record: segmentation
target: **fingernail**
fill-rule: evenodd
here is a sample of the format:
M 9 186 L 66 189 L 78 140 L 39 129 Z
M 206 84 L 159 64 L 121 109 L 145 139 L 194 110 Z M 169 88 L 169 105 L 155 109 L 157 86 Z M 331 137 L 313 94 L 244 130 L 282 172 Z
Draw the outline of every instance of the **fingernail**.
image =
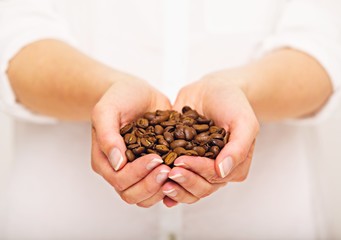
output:
M 168 177 L 168 173 L 171 171 L 164 169 L 163 170 L 162 169 L 156 177 L 156 181 L 157 183 L 161 183 L 165 181 Z
M 146 166 L 146 169 L 149 170 L 155 169 L 154 168 L 164 162 L 163 161 L 162 159 L 161 159 L 156 158 L 152 159 Z
M 223 178 L 225 178 L 230 172 L 233 166 L 233 162 L 231 157 L 229 156 L 225 158 L 219 165 L 219 170 L 222 177 Z
M 119 149 L 117 148 L 113 148 L 111 152 L 110 153 L 109 157 L 109 161 L 111 165 L 114 169 L 116 171 L 118 170 L 123 162 L 123 157 Z
M 179 167 L 183 167 L 188 168 L 188 165 L 184 164 L 186 163 L 180 162 L 178 163 L 174 163 L 174 166 Z
M 184 176 L 182 174 L 178 173 L 179 174 L 176 174 L 168 177 L 171 179 L 179 183 L 181 183 L 185 181 L 186 180 Z
M 175 189 L 171 189 L 169 190 L 164 190 L 163 193 L 168 196 L 173 197 L 175 197 L 177 195 L 177 191 Z

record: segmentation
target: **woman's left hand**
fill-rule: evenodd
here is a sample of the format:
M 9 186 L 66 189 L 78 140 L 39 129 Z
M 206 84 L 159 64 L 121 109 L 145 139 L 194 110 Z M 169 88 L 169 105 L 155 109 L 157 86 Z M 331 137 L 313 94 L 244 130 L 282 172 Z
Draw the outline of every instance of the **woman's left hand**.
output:
M 189 85 L 183 88 L 178 95 L 174 108 L 179 111 L 183 106 L 188 105 L 200 113 L 209 118 L 214 120 L 216 125 L 222 127 L 230 133 L 229 141 L 221 151 L 215 160 L 202 157 L 181 156 L 175 162 L 175 166 L 169 174 L 169 178 L 173 180 L 165 183 L 162 188 L 165 195 L 164 202 L 166 206 L 171 207 L 179 203 L 193 203 L 204 197 L 208 196 L 229 182 L 236 182 L 245 180 L 248 174 L 252 159 L 256 136 L 259 130 L 259 123 L 242 87 L 238 86 L 232 78 L 227 72 L 220 72 L 208 76 L 199 81 Z

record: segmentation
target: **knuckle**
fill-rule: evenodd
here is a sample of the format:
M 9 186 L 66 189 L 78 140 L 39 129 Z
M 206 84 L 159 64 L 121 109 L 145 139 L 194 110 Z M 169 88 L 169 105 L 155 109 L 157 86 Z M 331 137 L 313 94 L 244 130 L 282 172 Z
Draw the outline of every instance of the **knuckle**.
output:
M 146 203 L 140 202 L 141 203 L 137 203 L 136 205 L 143 208 L 149 208 L 153 206 L 154 205 L 150 203 Z
M 117 181 L 112 181 L 112 184 L 116 191 L 121 192 L 123 192 L 125 189 L 122 184 L 121 184 Z
M 147 181 L 145 181 L 144 184 L 144 192 L 149 196 L 154 195 L 155 193 L 155 187 Z
M 124 192 L 120 194 L 121 199 L 127 203 L 131 205 L 134 204 L 136 204 L 137 203 L 135 199 L 131 196 L 128 194 Z

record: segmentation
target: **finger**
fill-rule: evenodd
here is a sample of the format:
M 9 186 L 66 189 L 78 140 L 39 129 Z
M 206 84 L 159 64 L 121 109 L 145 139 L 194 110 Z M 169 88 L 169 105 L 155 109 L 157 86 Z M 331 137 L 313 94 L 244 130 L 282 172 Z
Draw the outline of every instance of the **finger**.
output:
M 165 205 L 170 208 L 175 206 L 178 205 L 178 202 L 177 202 L 166 196 L 165 196 L 163 200 L 164 205 Z
M 130 204 L 135 204 L 139 202 L 143 201 L 149 198 L 158 192 L 164 182 L 167 180 L 170 169 L 169 167 L 165 165 L 160 165 L 162 166 L 159 166 L 155 169 L 147 176 L 143 179 L 134 185 L 124 191 L 120 193 L 121 198 L 125 201 Z
M 124 153 L 126 149 L 125 144 L 122 137 L 119 133 L 120 127 L 120 114 L 113 109 L 113 107 L 104 106 L 100 105 L 96 105 L 93 111 L 92 115 L 92 119 L 93 127 L 96 133 L 96 138 L 98 142 L 99 147 L 103 153 L 107 156 L 112 167 L 117 171 L 123 167 L 126 163 L 127 159 Z
M 200 176 L 190 171 L 180 167 L 174 167 L 169 174 L 169 178 L 176 182 L 177 183 L 184 188 L 184 189 L 198 198 L 202 198 L 207 196 L 211 194 L 219 188 L 226 184 L 214 184 L 210 183 Z
M 177 183 L 169 181 L 170 182 L 165 183 L 163 187 L 162 188 L 163 192 L 167 197 L 172 199 L 174 201 L 181 203 L 187 203 L 189 204 L 197 202 L 200 199 L 187 191 L 179 185 Z
M 136 204 L 137 206 L 145 208 L 148 208 L 154 205 L 162 200 L 165 196 L 162 190 L 160 189 L 158 192 L 151 197 Z
M 237 122 L 233 122 L 230 126 L 230 135 L 228 143 L 224 147 L 219 154 L 216 159 L 215 166 L 216 170 L 220 177 L 224 178 L 229 175 L 232 170 L 246 159 L 253 142 L 258 132 L 259 127 L 257 121 L 252 121 L 245 117 L 240 117 Z
M 182 156 L 175 160 L 174 165 L 174 166 L 179 167 L 181 167 L 189 170 L 199 175 L 211 183 L 215 183 L 226 182 L 216 173 L 215 168 L 215 161 L 211 159 L 203 157 Z
M 236 182 L 240 182 L 246 180 L 246 179 L 248 175 L 251 164 L 253 154 L 255 145 L 255 141 L 254 141 L 249 152 L 247 157 L 245 161 L 238 165 L 229 176 L 225 178 L 227 181 Z
M 92 166 L 93 170 L 99 174 L 108 182 L 119 192 L 123 191 L 139 181 L 149 174 L 152 170 L 163 162 L 163 161 L 158 155 L 154 154 L 149 154 L 140 158 L 139 158 L 132 162 L 129 162 L 124 168 L 117 172 L 114 171 L 105 155 L 100 150 L 96 141 L 93 141 L 92 146 Z

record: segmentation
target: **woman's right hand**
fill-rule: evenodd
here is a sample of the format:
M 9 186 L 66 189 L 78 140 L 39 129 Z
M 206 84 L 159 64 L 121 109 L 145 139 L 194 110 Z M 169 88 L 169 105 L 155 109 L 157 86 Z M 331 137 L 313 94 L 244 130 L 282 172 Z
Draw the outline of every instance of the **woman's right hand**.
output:
M 91 162 L 93 170 L 104 178 L 107 182 L 111 184 L 125 202 L 143 207 L 149 207 L 160 201 L 165 197 L 161 190 L 162 184 L 167 180 L 170 169 L 167 165 L 159 165 L 163 162 L 160 156 L 153 154 L 149 154 L 138 159 L 132 162 L 128 162 L 125 153 L 126 147 L 123 139 L 120 134 L 120 128 L 142 115 L 146 112 L 158 109 L 171 109 L 170 101 L 161 93 L 144 81 L 123 73 L 111 86 L 97 103 L 92 112 L 92 154 Z

